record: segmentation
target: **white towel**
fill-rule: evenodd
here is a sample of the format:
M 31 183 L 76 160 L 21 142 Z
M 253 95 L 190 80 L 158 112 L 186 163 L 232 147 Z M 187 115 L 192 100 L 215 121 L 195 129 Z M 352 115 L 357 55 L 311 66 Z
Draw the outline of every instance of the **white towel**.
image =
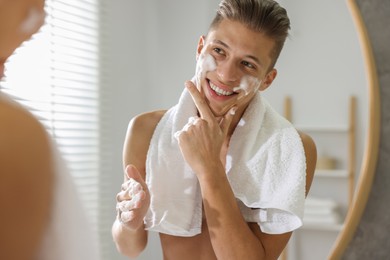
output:
M 263 232 L 274 234 L 289 232 L 301 226 L 303 214 L 305 194 L 306 161 L 302 142 L 295 128 L 286 120 L 274 111 L 265 99 L 258 93 L 253 99 L 246 110 L 232 135 L 226 161 L 226 168 L 227 176 L 245 221 L 258 223 Z M 177 236 L 193 236 L 201 232 L 202 214 L 202 201 L 199 184 L 196 176 L 184 160 L 174 134 L 185 126 L 189 118 L 197 115 L 197 109 L 189 92 L 185 89 L 182 94 L 178 104 L 167 111 L 157 126 L 152 138 L 147 156 L 146 169 L 146 179 L 151 195 L 151 203 L 150 208 L 145 218 L 146 229 Z

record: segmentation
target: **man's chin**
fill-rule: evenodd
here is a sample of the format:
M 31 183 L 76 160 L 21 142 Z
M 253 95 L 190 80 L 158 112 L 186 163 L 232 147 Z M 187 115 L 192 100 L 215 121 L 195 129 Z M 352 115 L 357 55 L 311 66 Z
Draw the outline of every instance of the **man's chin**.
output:
M 226 111 L 224 110 L 219 110 L 217 111 L 210 107 L 210 109 L 213 114 L 215 118 L 220 119 L 221 119 L 228 113 L 229 109 L 226 109 Z

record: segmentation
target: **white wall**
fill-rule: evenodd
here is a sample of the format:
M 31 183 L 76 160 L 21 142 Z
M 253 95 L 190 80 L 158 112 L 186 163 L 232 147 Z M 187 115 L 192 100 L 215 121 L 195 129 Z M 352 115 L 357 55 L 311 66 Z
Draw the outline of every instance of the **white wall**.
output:
M 279 75 L 272 86 L 265 94 L 279 112 L 283 112 L 283 95 L 290 95 L 293 100 L 293 122 L 299 125 L 346 125 L 348 121 L 348 103 L 350 95 L 355 95 L 357 99 L 357 153 L 358 161 L 361 161 L 368 114 L 367 83 L 365 75 L 363 62 L 357 35 L 345 1 L 333 0 L 323 1 L 301 0 L 292 1 L 282 0 L 281 3 L 285 6 L 289 13 L 292 25 L 291 35 L 286 42 L 284 49 L 277 65 Z M 325 153 L 320 148 L 319 153 Z M 357 169 L 361 168 L 359 163 Z
M 112 219 L 115 215 L 114 199 L 122 181 L 122 164 L 121 160 L 122 146 L 128 121 L 137 114 L 155 109 L 168 108 L 175 104 L 182 90 L 184 81 L 191 78 L 195 69 L 195 60 L 196 46 L 200 35 L 205 33 L 219 0 L 184 1 L 180 0 L 150 0 L 146 1 L 126 0 L 110 1 L 110 8 L 107 16 L 110 22 L 109 29 L 109 48 L 106 54 L 111 62 L 108 78 L 110 83 L 111 115 L 109 122 L 112 128 L 110 136 L 113 149 L 112 185 L 109 189 L 113 198 Z M 344 1 L 335 0 L 329 1 L 321 1 L 299 0 L 291 1 L 283 0 L 282 4 L 288 8 L 292 22 L 292 36 L 288 41 L 278 64 L 279 77 L 265 94 L 278 111 L 282 111 L 283 98 L 288 94 L 293 97 L 294 121 L 300 124 L 345 124 L 347 119 L 348 97 L 352 93 L 358 97 L 359 129 L 360 134 L 358 147 L 361 152 L 365 126 L 366 108 L 366 84 L 356 35 L 349 17 L 338 20 L 342 12 L 346 12 Z M 139 259 L 162 259 L 157 237 L 152 236 L 152 240 L 144 254 Z M 112 244 L 110 260 L 122 259 Z M 305 3 L 304 7 L 297 3 Z
M 357 97 L 356 126 L 356 170 L 360 169 L 361 165 L 367 127 L 368 107 L 367 95 L 368 91 L 363 62 L 357 35 L 345 1 L 335 0 L 322 1 L 304 0 L 280 0 L 281 4 L 288 10 L 292 26 L 291 35 L 288 39 L 279 61 L 276 66 L 279 74 L 273 85 L 264 94 L 279 112 L 283 113 L 283 97 L 289 95 L 292 99 L 292 122 L 298 126 L 348 126 L 349 114 L 349 99 L 352 94 Z M 338 233 L 337 231 L 321 231 L 314 229 L 302 229 L 294 233 L 289 243 L 288 252 L 289 260 L 300 260 L 313 259 L 313 251 L 317 259 L 326 259 Z M 329 156 L 337 158 L 337 168 L 348 169 L 348 133 L 327 133 L 309 132 L 317 144 L 318 157 Z M 341 206 L 339 211 L 344 218 L 348 205 L 348 185 L 347 178 L 315 178 L 309 196 L 335 199 Z

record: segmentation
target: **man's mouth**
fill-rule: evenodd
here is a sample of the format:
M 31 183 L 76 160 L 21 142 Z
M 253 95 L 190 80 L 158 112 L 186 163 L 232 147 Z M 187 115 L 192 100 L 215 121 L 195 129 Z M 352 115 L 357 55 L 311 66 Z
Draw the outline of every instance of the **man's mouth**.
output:
M 209 81 L 210 88 L 219 96 L 230 96 L 234 94 L 236 93 L 232 91 L 227 91 L 218 87 L 211 82 Z

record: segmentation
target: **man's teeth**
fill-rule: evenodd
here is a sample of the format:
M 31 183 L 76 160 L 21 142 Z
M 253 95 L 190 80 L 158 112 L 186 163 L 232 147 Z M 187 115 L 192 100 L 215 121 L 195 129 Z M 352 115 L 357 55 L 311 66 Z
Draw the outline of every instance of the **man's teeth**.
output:
M 210 86 L 212 90 L 213 89 L 218 95 L 222 95 L 227 96 L 231 95 L 235 92 L 231 91 L 227 91 L 219 88 L 210 82 Z

